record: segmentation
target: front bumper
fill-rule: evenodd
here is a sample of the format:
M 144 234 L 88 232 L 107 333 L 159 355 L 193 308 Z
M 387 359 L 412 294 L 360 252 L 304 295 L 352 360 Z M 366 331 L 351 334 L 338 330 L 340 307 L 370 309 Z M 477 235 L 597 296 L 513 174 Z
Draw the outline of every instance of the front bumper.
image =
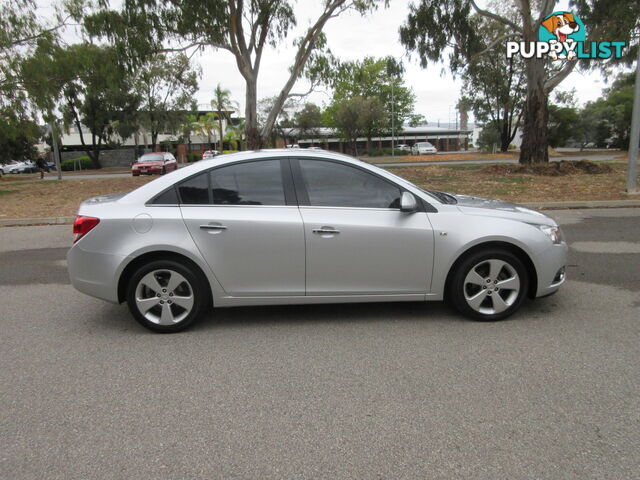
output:
M 536 298 L 549 295 L 557 291 L 562 284 L 566 281 L 566 268 L 568 256 L 568 245 L 564 242 L 558 245 L 553 245 L 539 253 L 534 260 L 537 272 L 538 285 L 536 294 Z

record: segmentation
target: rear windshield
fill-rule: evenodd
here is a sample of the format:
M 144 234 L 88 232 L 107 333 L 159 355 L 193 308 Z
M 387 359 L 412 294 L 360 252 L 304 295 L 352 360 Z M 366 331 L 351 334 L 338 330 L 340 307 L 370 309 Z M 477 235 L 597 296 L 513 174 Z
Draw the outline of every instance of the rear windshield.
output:
M 163 161 L 165 157 L 161 154 L 145 154 L 138 159 L 138 162 Z

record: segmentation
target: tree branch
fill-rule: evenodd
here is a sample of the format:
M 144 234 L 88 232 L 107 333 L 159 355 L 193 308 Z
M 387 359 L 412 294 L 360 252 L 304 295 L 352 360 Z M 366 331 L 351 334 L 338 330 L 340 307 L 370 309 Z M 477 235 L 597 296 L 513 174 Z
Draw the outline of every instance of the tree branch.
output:
M 477 53 L 472 55 L 468 63 L 473 63 L 481 56 L 487 52 L 491 50 L 498 44 L 512 37 L 522 35 L 519 33 L 514 32 L 507 34 L 496 39 L 489 44 L 486 48 L 481 51 Z
M 573 71 L 577 64 L 577 61 L 568 61 L 558 73 L 546 80 L 544 87 L 544 91 L 548 94 L 559 84 Z
M 522 29 L 518 25 L 511 21 L 499 15 L 489 11 L 479 8 L 474 0 L 470 0 L 471 5 L 478 14 L 485 17 L 506 25 L 510 27 L 518 32 L 522 33 Z

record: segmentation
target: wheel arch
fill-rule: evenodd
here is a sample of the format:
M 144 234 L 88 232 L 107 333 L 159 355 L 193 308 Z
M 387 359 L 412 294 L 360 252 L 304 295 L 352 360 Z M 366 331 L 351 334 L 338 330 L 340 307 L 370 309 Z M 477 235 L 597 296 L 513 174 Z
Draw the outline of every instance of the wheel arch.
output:
M 528 253 L 515 244 L 503 241 L 487 241 L 472 246 L 460 253 L 449 269 L 445 282 L 444 295 L 446 299 L 450 291 L 450 285 L 457 268 L 465 258 L 477 252 L 489 249 L 501 249 L 513 254 L 521 260 L 526 268 L 529 279 L 529 287 L 527 293 L 528 298 L 535 298 L 537 290 L 538 282 L 537 272 L 534 264 Z
M 135 271 L 143 265 L 150 262 L 158 260 L 171 260 L 180 262 L 189 266 L 200 278 L 203 283 L 207 288 L 210 303 L 213 304 L 213 298 L 211 284 L 206 274 L 198 264 L 186 256 L 176 252 L 164 250 L 157 250 L 140 254 L 126 265 L 119 277 L 117 290 L 118 302 L 123 303 L 126 299 L 126 290 L 129 282 Z

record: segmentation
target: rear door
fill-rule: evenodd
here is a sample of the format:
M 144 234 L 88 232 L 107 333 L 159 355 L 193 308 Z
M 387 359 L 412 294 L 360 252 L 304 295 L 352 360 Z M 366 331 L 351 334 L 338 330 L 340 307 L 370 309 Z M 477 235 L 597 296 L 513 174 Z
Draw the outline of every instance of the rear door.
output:
M 178 185 L 183 218 L 193 239 L 227 294 L 234 296 L 259 296 L 304 295 L 305 270 L 304 235 L 302 220 L 296 204 L 288 160 L 266 159 L 221 166 L 195 176 Z

